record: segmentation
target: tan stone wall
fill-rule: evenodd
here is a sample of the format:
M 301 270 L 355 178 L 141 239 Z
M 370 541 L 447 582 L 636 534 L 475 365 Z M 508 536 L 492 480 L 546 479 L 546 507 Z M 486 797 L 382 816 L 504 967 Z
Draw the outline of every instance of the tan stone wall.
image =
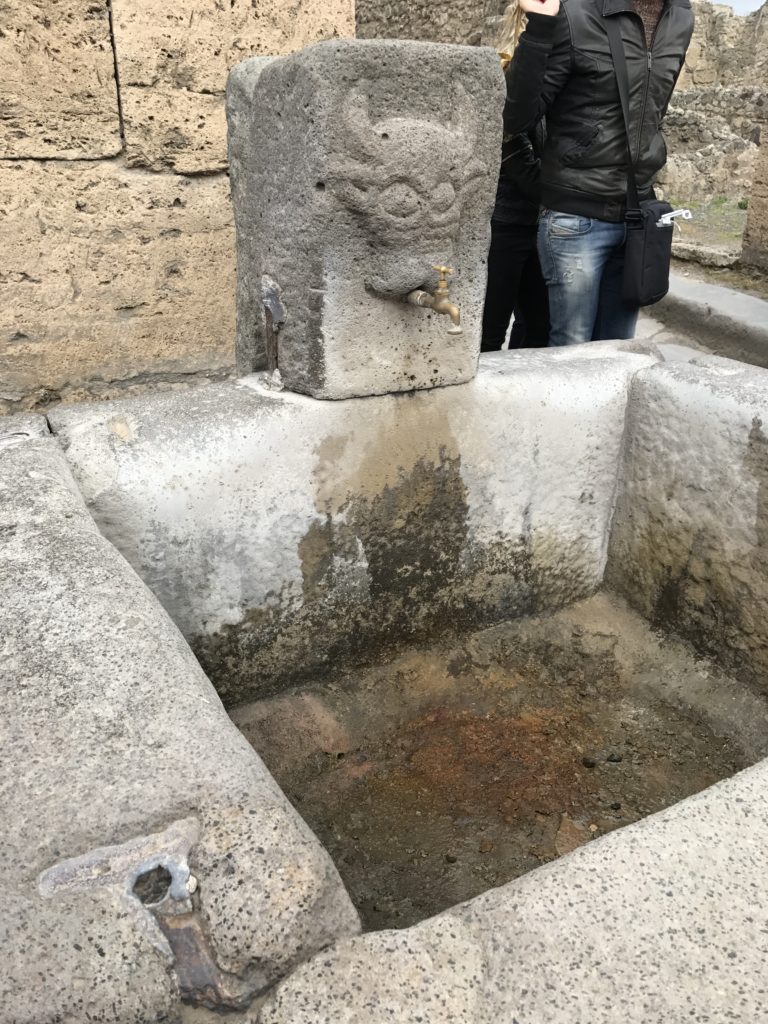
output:
M 111 0 L 73 0 L 4 0 L 0 5 L 0 220 L 4 254 L 0 270 L 0 413 L 31 407 L 53 400 L 103 394 L 144 381 L 176 381 L 192 374 L 225 372 L 234 362 L 234 232 L 226 166 L 224 90 L 229 67 L 250 55 L 287 53 L 324 37 L 354 34 L 354 0 L 264 0 L 256 7 L 248 0 Z
M 471 44 L 479 44 L 486 23 L 490 17 L 497 15 L 504 5 L 503 0 L 418 0 L 357 0 L 357 34 L 363 38 L 410 38 L 436 42 Z
M 114 82 L 114 60 L 111 42 L 109 15 L 105 0 L 3 0 L 0 11 L 0 157 L 49 157 L 75 159 L 114 156 L 121 150 L 117 95 Z
M 664 125 L 668 149 L 668 163 L 659 176 L 659 184 L 674 203 L 705 203 L 714 199 L 742 200 L 749 197 L 760 140 L 768 124 L 768 87 L 714 86 L 682 90 L 673 97 Z
M 768 271 L 768 145 L 762 145 L 757 163 L 752 193 L 750 201 L 748 220 L 744 240 L 743 258 L 746 263 Z
M 679 90 L 723 86 L 768 84 L 768 17 L 765 13 L 765 7 L 747 16 L 738 16 L 729 5 L 711 3 L 707 0 L 692 0 L 696 19 L 694 35 L 686 57 L 685 66 L 678 85 Z
M 764 9 L 745 17 L 736 15 L 731 7 L 702 0 L 693 0 L 696 21 L 694 34 L 664 126 L 668 144 L 669 161 L 659 180 L 665 192 L 677 202 L 707 201 L 716 198 L 739 200 L 749 197 L 759 143 L 768 121 L 768 17 Z

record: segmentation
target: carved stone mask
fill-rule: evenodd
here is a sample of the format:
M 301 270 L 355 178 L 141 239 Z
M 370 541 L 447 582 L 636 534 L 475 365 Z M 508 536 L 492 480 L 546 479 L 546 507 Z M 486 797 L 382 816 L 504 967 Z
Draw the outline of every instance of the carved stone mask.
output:
M 339 134 L 339 156 L 331 165 L 328 183 L 333 196 L 356 216 L 371 260 L 366 276 L 371 286 L 385 293 L 400 293 L 423 284 L 431 262 L 450 259 L 458 233 L 464 197 L 478 179 L 488 174 L 488 168 L 473 155 L 476 139 L 474 106 L 464 90 L 458 86 L 452 107 L 453 115 L 449 125 L 423 119 L 393 117 L 374 122 L 370 119 L 367 99 L 359 90 L 351 92 L 345 107 Z

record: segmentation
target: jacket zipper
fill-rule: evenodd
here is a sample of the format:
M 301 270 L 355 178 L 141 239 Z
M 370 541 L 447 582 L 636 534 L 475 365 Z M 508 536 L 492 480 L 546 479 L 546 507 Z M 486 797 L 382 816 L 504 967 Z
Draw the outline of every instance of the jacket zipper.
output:
M 652 51 L 658 30 L 663 20 L 668 14 L 670 9 L 667 3 L 656 26 L 650 42 L 650 46 L 647 47 L 647 68 L 646 79 L 638 130 L 635 163 L 639 161 L 642 133 L 653 66 L 653 56 Z M 643 23 L 641 18 L 641 30 L 643 34 L 643 41 L 645 41 L 645 32 Z

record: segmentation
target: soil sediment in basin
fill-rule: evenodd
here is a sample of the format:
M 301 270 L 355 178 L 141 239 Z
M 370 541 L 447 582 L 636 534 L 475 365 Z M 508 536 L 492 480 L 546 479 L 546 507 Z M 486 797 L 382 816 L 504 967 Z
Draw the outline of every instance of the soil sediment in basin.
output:
M 233 718 L 264 759 L 289 797 L 331 853 L 367 928 L 403 927 L 505 882 L 618 828 L 674 803 L 749 765 L 763 753 L 766 709 L 761 699 L 691 656 L 683 645 L 661 640 L 616 600 L 601 595 L 559 614 L 497 626 L 451 643 L 413 650 L 384 665 L 235 710 Z

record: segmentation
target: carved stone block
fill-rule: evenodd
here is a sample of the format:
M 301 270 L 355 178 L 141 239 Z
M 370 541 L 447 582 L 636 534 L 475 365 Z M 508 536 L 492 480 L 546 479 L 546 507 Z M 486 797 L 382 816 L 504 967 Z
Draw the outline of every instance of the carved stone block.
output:
M 486 274 L 490 219 L 499 170 L 503 81 L 498 59 L 492 50 L 404 41 L 329 41 L 283 59 L 244 62 L 231 72 L 228 91 L 231 172 L 238 241 L 238 369 L 245 373 L 276 362 L 286 387 L 321 398 L 342 398 L 431 387 L 468 381 L 476 371 Z M 435 288 L 439 264 L 453 268 L 450 301 L 460 307 L 462 333 L 449 333 L 451 318 L 407 303 L 410 291 Z

